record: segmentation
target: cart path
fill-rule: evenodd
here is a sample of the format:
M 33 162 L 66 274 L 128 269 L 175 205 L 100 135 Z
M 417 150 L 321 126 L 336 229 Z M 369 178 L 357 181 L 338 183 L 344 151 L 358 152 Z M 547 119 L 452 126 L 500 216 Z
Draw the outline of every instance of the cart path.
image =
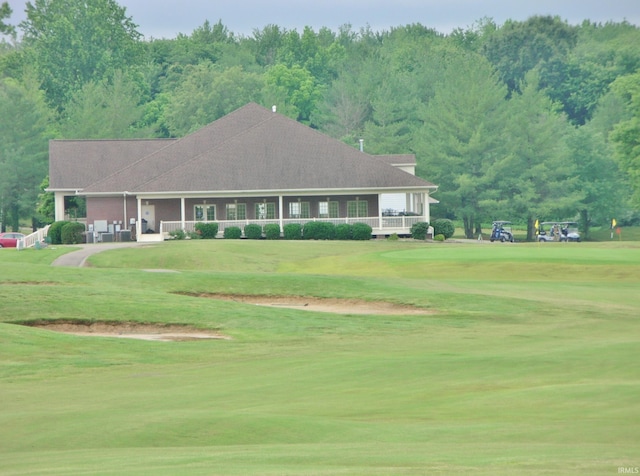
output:
M 105 251 L 115 249 L 148 245 L 148 243 L 128 242 L 119 242 L 121 243 L 81 244 L 72 246 L 80 246 L 81 249 L 63 255 L 57 258 L 52 262 L 52 266 L 67 267 L 82 267 L 86 266 L 86 259 L 92 255 Z

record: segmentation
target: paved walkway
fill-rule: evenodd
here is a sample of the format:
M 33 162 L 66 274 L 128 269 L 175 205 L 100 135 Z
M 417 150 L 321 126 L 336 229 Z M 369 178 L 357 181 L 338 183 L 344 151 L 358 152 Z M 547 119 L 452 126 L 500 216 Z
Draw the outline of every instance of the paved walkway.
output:
M 118 243 L 105 243 L 87 244 L 73 245 L 78 246 L 82 248 L 79 250 L 64 254 L 53 261 L 52 266 L 71 267 L 81 267 L 86 266 L 86 261 L 89 256 L 104 251 L 121 248 L 125 248 L 145 245 L 147 243 L 129 242 L 122 242 Z

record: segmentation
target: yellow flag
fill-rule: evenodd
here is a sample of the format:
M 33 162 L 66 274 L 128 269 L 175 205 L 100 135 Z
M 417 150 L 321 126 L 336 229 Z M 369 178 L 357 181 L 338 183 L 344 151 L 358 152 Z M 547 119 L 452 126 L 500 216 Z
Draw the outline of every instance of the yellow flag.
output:
M 539 221 L 537 218 L 534 225 L 537 231 L 538 228 L 539 230 Z
M 611 228 L 615 228 L 617 224 L 615 217 L 613 220 L 612 218 L 611 227 Z

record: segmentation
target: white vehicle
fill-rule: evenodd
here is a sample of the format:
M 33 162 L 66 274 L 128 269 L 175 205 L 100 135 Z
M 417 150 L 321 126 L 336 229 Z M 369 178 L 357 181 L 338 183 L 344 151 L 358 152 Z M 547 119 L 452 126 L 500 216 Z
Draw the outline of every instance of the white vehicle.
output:
M 580 242 L 581 240 L 578 228 L 578 224 L 575 222 L 545 222 L 541 223 L 538 232 L 538 242 L 545 242 L 556 241 L 561 242 Z

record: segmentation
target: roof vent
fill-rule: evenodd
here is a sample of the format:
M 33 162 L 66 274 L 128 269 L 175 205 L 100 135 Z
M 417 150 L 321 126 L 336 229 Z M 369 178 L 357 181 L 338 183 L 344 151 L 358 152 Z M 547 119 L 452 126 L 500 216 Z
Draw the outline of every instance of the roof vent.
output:
M 276 105 L 273 105 L 272 108 L 272 112 L 275 113 L 277 108 L 276 109 Z

